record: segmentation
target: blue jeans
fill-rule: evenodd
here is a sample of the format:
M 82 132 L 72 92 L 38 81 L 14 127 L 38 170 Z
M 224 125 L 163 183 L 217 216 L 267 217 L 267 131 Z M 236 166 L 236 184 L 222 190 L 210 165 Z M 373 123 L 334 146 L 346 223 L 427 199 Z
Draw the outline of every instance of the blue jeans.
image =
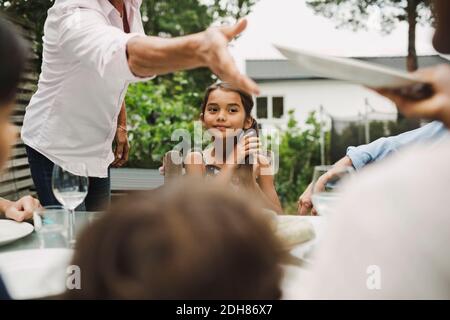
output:
M 60 204 L 54 196 L 52 189 L 52 174 L 54 163 L 40 153 L 30 147 L 26 146 L 26 150 L 30 167 L 32 178 L 35 185 L 40 202 L 43 206 L 56 205 Z M 107 209 L 110 203 L 111 196 L 110 185 L 110 180 L 109 169 L 108 171 L 108 178 L 103 178 L 89 177 L 89 184 L 88 193 L 84 202 L 75 210 L 82 211 L 103 211 Z

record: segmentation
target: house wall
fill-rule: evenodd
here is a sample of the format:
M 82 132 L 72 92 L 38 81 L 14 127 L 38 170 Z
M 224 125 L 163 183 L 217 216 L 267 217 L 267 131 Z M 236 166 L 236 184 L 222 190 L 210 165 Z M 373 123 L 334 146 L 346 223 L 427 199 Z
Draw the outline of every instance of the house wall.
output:
M 366 108 L 365 101 L 367 99 L 370 106 L 380 113 L 371 113 L 368 118 L 375 120 L 396 120 L 396 108 L 390 101 L 361 86 L 341 81 L 323 79 L 325 80 L 294 80 L 282 81 L 260 82 L 261 96 L 284 96 L 284 117 L 281 119 L 257 119 L 264 128 L 276 126 L 284 127 L 287 123 L 287 112 L 290 108 L 295 110 L 295 116 L 299 123 L 304 123 L 309 113 L 314 110 L 319 110 L 320 105 L 324 106 L 325 111 L 334 117 L 343 118 L 357 118 L 359 112 L 364 113 Z M 271 105 L 271 99 L 269 99 L 269 110 Z M 253 111 L 256 117 L 256 107 Z

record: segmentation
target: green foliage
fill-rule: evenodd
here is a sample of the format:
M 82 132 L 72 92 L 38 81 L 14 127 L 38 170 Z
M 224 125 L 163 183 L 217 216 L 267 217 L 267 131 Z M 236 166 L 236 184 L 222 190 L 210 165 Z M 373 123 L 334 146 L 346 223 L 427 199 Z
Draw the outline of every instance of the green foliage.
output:
M 332 127 L 331 135 L 330 158 L 330 163 L 333 163 L 345 156 L 347 148 L 350 146 L 357 146 L 366 144 L 365 133 L 365 129 L 364 125 L 357 122 L 352 122 L 339 134 Z M 390 122 L 374 121 L 370 122 L 370 142 L 374 141 L 382 137 L 393 136 L 418 128 L 420 124 L 418 120 L 414 119 L 406 119 L 404 118 L 398 121 L 388 121 Z
M 147 34 L 156 36 L 167 37 L 173 37 L 186 35 L 196 33 L 204 30 L 213 24 L 218 24 L 222 22 L 233 23 L 240 18 L 247 15 L 257 0 L 205 0 L 201 1 L 197 0 L 144 0 L 141 10 L 144 21 L 144 28 Z M 191 91 L 199 93 L 204 91 L 216 78 L 209 69 L 203 68 L 192 70 L 185 74 L 188 85 L 186 88 Z M 171 80 L 174 76 L 171 74 L 156 78 L 154 83 L 160 83 L 160 81 Z M 199 99 L 196 103 L 200 103 Z
M 370 124 L 370 137 L 371 141 L 373 141 L 386 136 L 387 131 L 385 127 L 385 123 L 381 121 L 371 121 Z
M 34 30 L 34 34 L 36 41 L 33 45 L 36 54 L 41 60 L 42 50 L 42 41 L 44 24 L 47 14 L 48 9 L 54 4 L 54 0 L 37 0 L 32 1 L 20 0 L 0 0 L 0 11 L 4 12 L 9 15 L 20 18 L 25 20 L 30 29 Z
M 257 0 L 229 0 L 225 1 L 219 0 L 208 0 L 204 1 L 194 0 L 144 0 L 141 11 L 145 22 L 144 27 L 147 33 L 156 36 L 168 37 L 181 36 L 198 32 L 203 30 L 214 22 L 220 23 L 224 21 L 229 22 L 233 22 L 242 17 L 247 15 Z
M 300 128 L 294 117 L 294 111 L 290 109 L 287 130 L 281 133 L 279 149 L 279 162 L 280 160 L 279 170 L 276 176 L 276 188 L 286 211 L 294 211 L 296 207 L 295 203 L 297 202 L 299 196 L 306 188 L 311 181 L 314 167 L 320 164 L 320 125 L 317 121 L 314 112 L 310 114 L 303 128 Z
M 242 17 L 247 15 L 258 0 L 148 0 L 143 0 L 141 11 L 144 23 L 144 29 L 146 34 L 154 36 L 169 37 L 181 36 L 198 32 L 204 30 L 214 23 L 226 22 L 231 23 Z M 0 0 L 0 11 L 3 11 L 11 15 L 25 19 L 35 32 L 35 36 L 36 42 L 35 46 L 37 55 L 40 59 L 42 55 L 42 40 L 44 23 L 47 16 L 48 9 L 54 4 L 54 0 Z M 201 92 L 215 79 L 211 72 L 204 68 L 191 71 L 185 75 L 186 79 L 189 83 L 188 89 L 195 92 Z M 158 85 L 166 79 L 172 80 L 173 74 L 158 77 L 155 81 Z
M 407 5 L 408 1 L 415 1 L 417 5 L 418 22 L 425 24 L 431 23 L 433 19 L 429 9 L 431 1 L 427 0 L 307 0 L 307 5 L 313 9 L 316 13 L 328 18 L 333 19 L 338 25 L 338 27 L 349 27 L 354 30 L 367 29 L 369 21 L 374 21 L 369 19 L 371 14 L 378 15 L 380 26 L 380 30 L 384 33 L 390 33 L 394 28 L 398 22 L 407 21 L 408 16 L 407 9 Z
M 433 23 L 433 17 L 430 10 L 431 0 L 307 0 L 307 4 L 318 14 L 336 21 L 339 27 L 349 27 L 356 31 L 360 29 L 367 29 L 369 22 L 372 26 L 378 19 L 380 31 L 385 34 L 390 33 L 398 23 L 404 21 L 408 23 L 408 56 L 406 65 L 407 71 L 415 71 L 418 67 L 417 56 L 415 46 L 415 40 L 416 26 L 417 22 L 424 24 L 428 24 Z M 368 19 L 371 17 L 376 19 Z
M 331 163 L 334 163 L 340 159 L 345 156 L 346 152 L 348 146 L 357 146 L 365 143 L 364 136 L 364 126 L 354 122 L 352 122 L 345 128 L 341 134 L 337 133 L 334 127 L 332 128 L 331 135 L 331 146 L 330 153 Z
M 190 132 L 193 137 L 194 121 L 198 119 L 200 111 L 199 107 L 193 103 L 199 99 L 197 93 L 186 90 L 187 84 L 184 73 L 178 73 L 171 82 L 162 82 L 156 85 L 149 83 L 138 83 L 130 86 L 126 100 L 128 114 L 129 140 L 131 147 L 130 158 L 128 164 L 129 167 L 135 167 L 156 168 L 161 164 L 161 160 L 165 153 L 173 148 L 180 141 L 171 141 L 172 133 L 177 129 L 184 129 Z
M 393 121 L 389 122 L 387 126 L 389 135 L 393 136 L 409 131 L 413 130 L 419 127 L 420 125 L 420 120 L 416 119 L 413 119 L 403 118 L 396 122 Z

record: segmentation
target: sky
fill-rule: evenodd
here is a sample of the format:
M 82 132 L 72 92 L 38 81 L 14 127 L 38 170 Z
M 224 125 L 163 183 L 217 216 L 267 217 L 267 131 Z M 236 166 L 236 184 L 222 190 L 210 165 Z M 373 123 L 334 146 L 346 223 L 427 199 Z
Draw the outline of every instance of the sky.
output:
M 388 35 L 382 35 L 374 26 L 367 31 L 355 32 L 349 29 L 337 29 L 334 21 L 315 14 L 313 10 L 307 7 L 304 0 L 259 0 L 248 17 L 248 27 L 240 37 L 232 43 L 230 50 L 239 67 L 243 72 L 245 59 L 277 59 L 283 57 L 272 47 L 272 43 L 278 43 L 331 55 L 344 56 L 407 56 L 407 38 L 408 32 L 406 23 L 399 23 L 394 31 Z M 418 25 L 416 32 L 416 49 L 418 55 L 437 54 L 430 44 L 433 32 L 433 28 Z

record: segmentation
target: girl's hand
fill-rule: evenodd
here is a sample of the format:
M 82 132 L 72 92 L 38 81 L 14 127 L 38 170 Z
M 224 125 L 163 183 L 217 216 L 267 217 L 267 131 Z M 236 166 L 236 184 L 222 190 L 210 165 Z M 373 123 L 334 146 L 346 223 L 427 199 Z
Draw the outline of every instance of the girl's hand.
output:
M 256 160 L 253 164 L 253 169 L 255 178 L 257 178 L 262 175 L 275 175 L 274 170 L 270 156 L 266 156 L 260 152 L 256 155 Z
M 240 140 L 235 147 L 234 151 L 232 152 L 227 160 L 227 164 L 229 164 L 233 166 L 237 166 L 239 164 L 245 164 L 245 157 L 252 155 L 255 160 L 260 150 L 260 142 L 258 137 L 244 135 Z
M 271 167 L 272 162 L 271 161 L 270 157 L 260 153 L 258 153 L 257 158 L 257 162 L 260 168 L 267 168 Z

